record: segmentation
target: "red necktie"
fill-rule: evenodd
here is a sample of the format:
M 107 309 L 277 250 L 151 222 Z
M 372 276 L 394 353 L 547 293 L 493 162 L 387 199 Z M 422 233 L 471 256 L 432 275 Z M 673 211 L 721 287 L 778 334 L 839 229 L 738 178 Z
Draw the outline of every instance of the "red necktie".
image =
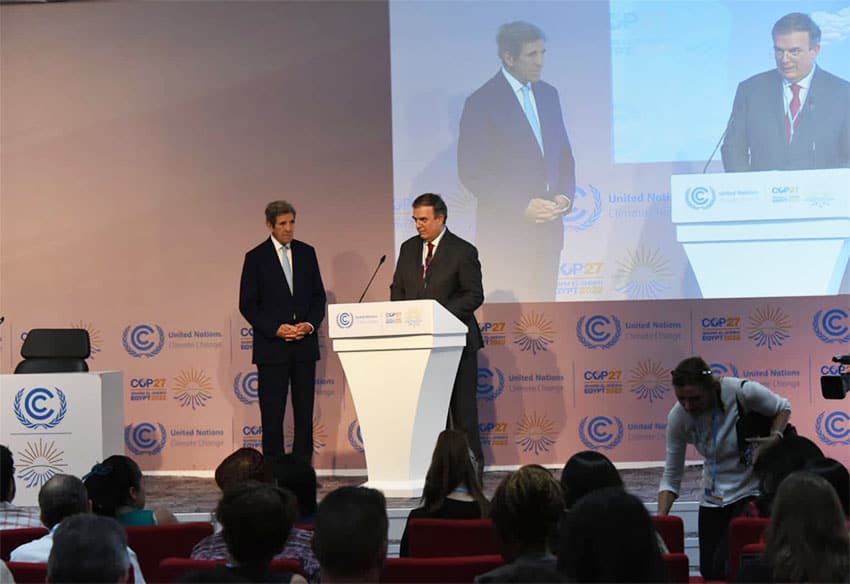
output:
M 426 257 L 422 269 L 422 281 L 425 281 L 426 274 L 431 262 L 433 257 L 433 253 L 434 245 L 432 242 L 428 242 L 427 245 L 428 249 Z
M 793 122 L 793 130 L 797 129 L 799 125 L 799 120 L 798 115 L 801 107 L 800 100 L 800 92 L 801 86 L 795 83 L 790 86 L 793 95 L 789 105 L 789 112 L 786 116 L 786 135 L 788 143 L 790 144 L 793 136 L 792 125 Z

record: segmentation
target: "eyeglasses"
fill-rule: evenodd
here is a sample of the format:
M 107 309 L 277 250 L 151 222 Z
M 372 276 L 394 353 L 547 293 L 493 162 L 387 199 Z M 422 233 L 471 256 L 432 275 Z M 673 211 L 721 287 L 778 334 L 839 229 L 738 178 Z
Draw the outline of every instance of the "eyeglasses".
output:
M 809 50 L 797 47 L 790 49 L 786 49 L 774 48 L 774 53 L 776 58 L 783 59 L 786 55 L 792 59 L 797 59 L 806 52 Z

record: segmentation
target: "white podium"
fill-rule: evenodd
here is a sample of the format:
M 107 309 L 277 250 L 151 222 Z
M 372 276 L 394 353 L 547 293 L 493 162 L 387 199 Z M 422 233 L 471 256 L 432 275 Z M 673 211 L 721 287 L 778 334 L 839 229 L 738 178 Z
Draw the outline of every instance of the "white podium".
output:
M 850 255 L 850 169 L 814 170 L 685 175 L 671 176 L 672 218 L 677 230 L 677 238 L 683 245 L 699 284 L 704 298 L 837 295 Z
M 13 503 L 20 506 L 38 506 L 37 497 L 41 486 L 55 474 L 70 474 L 81 477 L 88 472 L 95 463 L 111 455 L 124 453 L 124 411 L 123 376 L 120 371 L 90 373 L 14 374 L 0 375 L 0 443 L 7 444 L 14 456 L 17 493 Z
M 381 490 L 388 497 L 420 497 L 437 436 L 445 427 L 453 384 L 462 350 L 466 343 L 467 326 L 434 300 L 408 301 L 329 305 L 328 309 L 330 338 L 343 366 L 359 421 L 366 459 L 368 478 L 367 486 Z

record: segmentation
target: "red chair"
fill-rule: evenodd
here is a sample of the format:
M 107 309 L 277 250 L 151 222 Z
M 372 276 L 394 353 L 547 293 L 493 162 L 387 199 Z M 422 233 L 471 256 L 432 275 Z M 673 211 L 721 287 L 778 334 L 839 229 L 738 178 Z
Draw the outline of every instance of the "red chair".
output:
M 421 518 L 423 519 L 411 519 L 408 524 L 408 548 L 410 557 L 420 558 L 495 555 L 501 555 L 501 547 L 495 527 L 490 519 L 462 520 Z
M 664 541 L 670 554 L 684 553 L 684 526 L 681 517 L 673 515 L 656 515 L 651 517 L 656 530 Z
M 430 583 L 437 582 L 472 583 L 475 577 L 503 565 L 504 561 L 501 555 L 479 555 L 460 557 L 428 557 L 386 558 L 380 582 L 385 583 Z
M 13 562 L 6 562 L 6 566 L 12 574 L 15 582 L 19 584 L 45 584 L 47 577 L 47 563 Z
M 740 558 L 742 550 L 746 544 L 755 544 L 760 542 L 769 522 L 768 518 L 738 517 L 732 520 L 729 527 L 729 561 L 727 571 L 727 580 L 730 582 L 735 581 L 740 564 Z
M 190 572 L 198 570 L 207 570 L 219 565 L 225 564 L 227 560 L 195 560 L 188 558 L 181 558 L 169 557 L 162 560 L 158 566 L 159 582 L 170 583 L 178 581 L 181 577 Z M 276 573 L 296 573 L 305 576 L 301 562 L 297 560 L 285 559 L 274 559 L 271 565 L 271 572 Z
M 664 562 L 667 570 L 668 580 L 671 584 L 687 584 L 689 581 L 689 557 L 684 553 L 669 553 L 663 555 Z
M 194 522 L 192 523 L 181 523 L 153 526 L 131 526 L 126 528 L 128 540 L 128 546 L 136 553 L 142 573 L 147 581 L 156 582 L 162 579 L 158 573 L 161 560 L 167 557 L 189 557 L 192 549 L 200 540 L 214 532 L 211 524 L 206 522 Z
M 47 529 L 43 527 L 32 527 L 30 528 L 10 529 L 0 530 L 0 560 L 8 561 L 12 550 L 26 543 L 42 537 L 48 533 Z

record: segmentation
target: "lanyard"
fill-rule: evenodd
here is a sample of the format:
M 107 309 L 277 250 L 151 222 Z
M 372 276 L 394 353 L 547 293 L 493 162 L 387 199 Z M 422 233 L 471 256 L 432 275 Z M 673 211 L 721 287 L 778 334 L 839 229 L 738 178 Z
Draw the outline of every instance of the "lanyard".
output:
M 719 422 L 718 410 L 715 406 L 712 413 L 712 428 L 713 450 L 713 461 L 709 464 L 709 468 L 712 480 L 711 487 L 712 491 L 714 491 L 716 487 L 716 482 L 718 462 L 718 444 Z

